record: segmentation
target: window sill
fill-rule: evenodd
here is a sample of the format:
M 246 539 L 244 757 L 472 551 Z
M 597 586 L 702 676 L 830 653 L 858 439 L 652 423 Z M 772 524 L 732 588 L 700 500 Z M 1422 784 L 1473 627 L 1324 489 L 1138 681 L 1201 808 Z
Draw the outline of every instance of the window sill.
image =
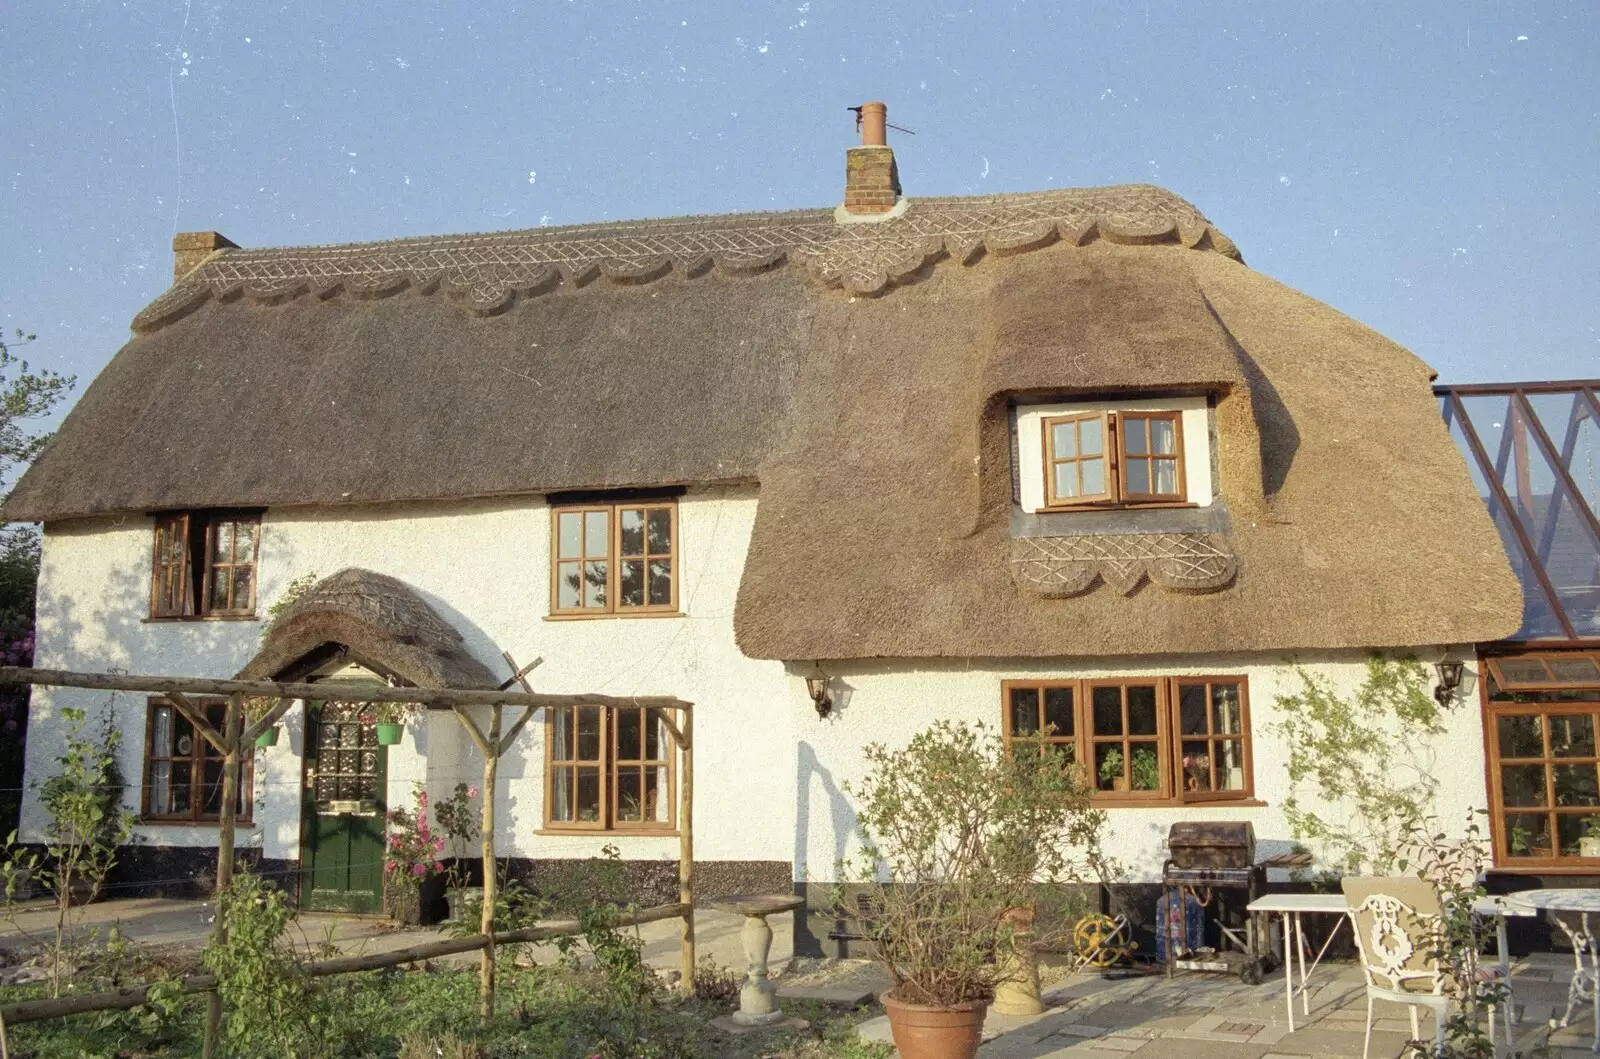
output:
M 141 619 L 141 623 L 153 624 L 162 623 L 228 622 L 250 622 L 261 620 L 256 614 L 242 615 L 216 615 L 148 617 Z
M 1148 798 L 1120 797 L 1092 797 L 1090 803 L 1093 808 L 1144 808 L 1148 809 L 1199 808 L 1262 808 L 1268 806 L 1267 802 L 1257 799 L 1210 799 L 1190 801 Z
M 604 612 L 591 614 L 577 613 L 555 613 L 544 616 L 544 621 L 578 621 L 623 620 L 639 618 L 679 618 L 687 615 L 679 609 L 670 611 L 646 611 L 622 613 L 614 612 Z
M 1564 858 L 1561 862 L 1519 863 L 1509 865 L 1498 863 L 1487 871 L 1495 874 L 1510 875 L 1576 875 L 1591 876 L 1600 875 L 1600 859 L 1581 860 L 1577 858 Z
M 1087 511 L 1104 512 L 1156 509 L 1199 509 L 1202 505 L 1194 502 L 1182 501 L 1163 501 L 1157 502 L 1122 503 L 1092 503 L 1046 506 L 1037 509 L 1040 514 L 1070 513 Z
M 151 826 L 205 828 L 215 829 L 220 827 L 220 822 L 216 820 L 198 820 L 179 818 L 156 818 L 140 817 L 135 822 L 137 826 Z M 235 819 L 235 827 L 248 827 L 253 826 L 253 821 L 248 818 Z
M 547 827 L 535 830 L 534 835 L 548 837 L 637 837 L 678 838 L 680 833 L 675 829 L 643 829 L 561 828 Z

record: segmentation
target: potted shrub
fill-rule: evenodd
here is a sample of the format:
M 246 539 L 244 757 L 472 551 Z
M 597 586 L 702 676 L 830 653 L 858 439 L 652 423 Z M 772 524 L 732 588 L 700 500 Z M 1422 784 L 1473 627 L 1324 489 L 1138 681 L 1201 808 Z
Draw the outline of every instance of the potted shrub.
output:
M 415 811 L 396 807 L 387 816 L 388 834 L 384 868 L 386 905 L 391 916 L 409 925 L 428 923 L 443 886 L 439 854 L 444 850 L 445 838 L 433 834 L 427 819 L 428 795 L 419 785 L 414 788 Z
M 1109 789 L 1124 793 L 1128 788 L 1128 780 L 1124 772 L 1124 758 L 1120 748 L 1113 746 L 1108 749 L 1100 762 L 1098 770 L 1103 789 Z
M 460 922 L 475 895 L 481 903 L 481 888 L 468 888 L 471 874 L 469 856 L 472 842 L 479 837 L 479 808 L 473 803 L 479 794 L 479 787 L 458 782 L 449 798 L 436 802 L 433 811 L 438 830 L 443 832 L 450 858 L 445 869 L 445 892 L 451 921 Z
M 1040 906 L 1043 898 L 1069 884 L 1109 872 L 1098 844 L 1105 813 L 1091 808 L 1083 772 L 1043 739 L 1014 739 L 1008 746 L 986 726 L 941 721 L 895 752 L 874 743 L 865 749 L 869 775 L 845 788 L 856 800 L 863 847 L 857 858 L 840 866 L 839 913 L 856 922 L 896 984 L 882 996 L 897 1046 L 905 1059 L 967 1059 L 976 1054 L 987 1006 L 1000 982 L 1028 973 L 1035 949 L 1064 941 L 1067 918 Z

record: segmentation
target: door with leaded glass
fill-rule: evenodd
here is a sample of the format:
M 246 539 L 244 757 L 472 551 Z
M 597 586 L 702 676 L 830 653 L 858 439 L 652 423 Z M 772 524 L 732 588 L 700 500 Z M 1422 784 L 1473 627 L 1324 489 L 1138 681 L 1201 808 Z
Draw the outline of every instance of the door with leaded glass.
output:
M 383 862 L 385 842 L 387 748 L 378 744 L 375 725 L 358 704 L 308 702 L 304 789 L 301 906 L 311 909 L 377 914 L 383 907 Z

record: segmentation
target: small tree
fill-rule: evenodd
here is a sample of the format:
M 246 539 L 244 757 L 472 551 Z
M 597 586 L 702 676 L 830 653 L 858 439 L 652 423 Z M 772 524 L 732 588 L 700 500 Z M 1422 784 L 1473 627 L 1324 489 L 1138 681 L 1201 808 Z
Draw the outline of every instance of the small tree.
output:
M 867 841 L 857 859 L 841 865 L 841 879 L 861 886 L 859 902 L 848 902 L 843 886 L 838 894 L 841 914 L 859 923 L 896 983 L 893 996 L 906 1003 L 947 1006 L 991 998 L 996 985 L 1012 973 L 1020 944 L 1051 945 L 1070 928 L 1061 915 L 1041 915 L 1036 934 L 1019 934 L 1019 911 L 1032 909 L 1068 884 L 1106 880 L 1115 870 L 1100 850 L 1106 814 L 1090 806 L 1090 789 L 1077 766 L 1043 740 L 1014 740 L 1009 748 L 986 726 L 940 721 L 896 752 L 874 743 L 864 751 L 871 770 L 863 780 L 844 787 L 858 802 L 858 821 Z
M 1392 874 L 1406 842 L 1420 823 L 1431 817 L 1438 787 L 1432 752 L 1435 738 L 1446 730 L 1439 706 L 1429 693 L 1427 674 L 1414 658 L 1388 659 L 1376 655 L 1368 661 L 1366 679 L 1351 697 L 1340 695 L 1328 680 L 1299 667 L 1300 693 L 1276 697 L 1281 720 L 1271 728 L 1288 743 L 1290 790 L 1283 807 L 1294 838 L 1318 844 L 1333 869 L 1338 872 Z

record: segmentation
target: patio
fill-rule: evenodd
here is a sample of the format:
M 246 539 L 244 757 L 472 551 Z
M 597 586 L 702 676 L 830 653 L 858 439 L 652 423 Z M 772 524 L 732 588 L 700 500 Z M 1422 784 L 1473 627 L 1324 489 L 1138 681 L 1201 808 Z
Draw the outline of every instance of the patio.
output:
M 1149 1059 L 1268 1059 L 1275 1057 L 1360 1057 L 1366 1004 L 1360 969 L 1353 963 L 1325 964 L 1313 978 L 1309 1018 L 1297 1007 L 1295 1032 L 1289 1033 L 1282 977 L 1276 974 L 1258 986 L 1246 986 L 1234 977 L 1188 974 L 1168 980 L 1163 974 L 1122 978 L 1078 975 L 1045 994 L 1045 1014 L 1024 1019 L 990 1014 L 985 1035 L 992 1034 L 979 1053 L 982 1059 L 1052 1059 L 1056 1057 L 1125 1055 Z M 1526 1054 L 1548 1044 L 1550 1056 L 1592 1057 L 1593 1027 L 1585 1010 L 1575 1014 L 1572 1026 L 1552 1032 L 1547 1022 L 1564 1011 L 1572 967 L 1571 957 L 1540 953 L 1516 962 L 1513 973 L 1515 1000 L 1522 1017 L 1515 1030 L 1518 1050 Z M 1373 1058 L 1398 1056 L 1410 1034 L 1406 1011 L 1396 1005 L 1378 1004 L 1372 1042 Z M 871 1040 L 889 1040 L 887 1021 L 881 1017 L 864 1024 L 860 1032 Z M 1431 1017 L 1423 1012 L 1422 1033 L 1431 1034 Z

